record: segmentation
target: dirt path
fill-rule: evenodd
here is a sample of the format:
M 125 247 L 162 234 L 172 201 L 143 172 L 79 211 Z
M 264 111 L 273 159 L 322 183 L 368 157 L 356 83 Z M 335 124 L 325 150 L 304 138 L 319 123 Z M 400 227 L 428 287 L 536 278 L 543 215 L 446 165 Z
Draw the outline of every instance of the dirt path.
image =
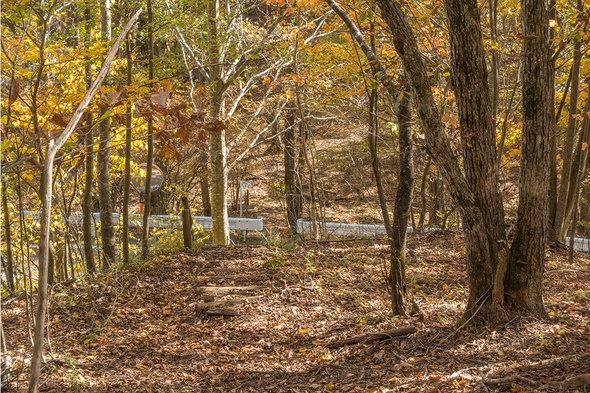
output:
M 43 372 L 43 392 L 77 391 L 102 392 L 284 391 L 297 392 L 334 391 L 409 391 L 420 392 L 473 391 L 516 391 L 566 379 L 590 372 L 590 289 L 589 260 L 580 256 L 574 265 L 566 265 L 561 255 L 551 255 L 546 274 L 550 320 L 515 320 L 505 326 L 454 330 L 453 323 L 459 318 L 466 296 L 460 237 L 453 233 L 413 235 L 410 244 L 416 256 L 409 268 L 410 283 L 425 314 L 425 319 L 392 320 L 388 311 L 388 294 L 383 290 L 381 261 L 386 257 L 386 247 L 368 241 L 314 245 L 237 246 L 226 249 L 212 247 L 190 253 L 171 254 L 155 258 L 151 265 L 53 291 L 49 330 L 53 354 Z M 14 366 L 8 391 L 21 391 L 25 385 L 27 368 L 21 369 L 26 339 L 22 299 L 3 306 L 2 317 Z M 408 337 L 331 349 L 329 343 L 359 334 L 396 328 L 413 325 L 419 330 Z M 558 387 L 547 387 L 538 391 L 558 391 Z

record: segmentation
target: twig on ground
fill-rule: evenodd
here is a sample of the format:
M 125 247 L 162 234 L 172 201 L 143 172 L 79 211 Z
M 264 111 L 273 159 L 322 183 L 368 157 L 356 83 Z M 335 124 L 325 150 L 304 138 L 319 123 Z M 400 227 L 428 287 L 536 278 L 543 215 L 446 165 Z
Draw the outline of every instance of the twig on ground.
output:
M 394 338 L 408 335 L 416 332 L 417 331 L 416 327 L 410 326 L 390 330 L 381 332 L 365 334 L 356 336 L 346 339 L 334 342 L 327 345 L 328 348 L 338 348 L 349 345 L 353 345 L 361 343 L 366 344 L 371 343 L 376 341 L 389 340 Z

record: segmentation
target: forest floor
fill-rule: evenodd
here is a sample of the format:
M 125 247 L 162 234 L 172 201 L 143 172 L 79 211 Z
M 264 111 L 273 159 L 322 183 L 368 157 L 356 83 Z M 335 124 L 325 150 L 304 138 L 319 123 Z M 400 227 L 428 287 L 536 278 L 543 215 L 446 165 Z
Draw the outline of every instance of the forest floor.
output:
M 159 255 L 143 265 L 138 263 L 111 273 L 53 288 L 48 316 L 48 348 L 42 376 L 42 392 L 230 392 L 265 391 L 276 392 L 357 391 L 363 392 L 538 391 L 583 391 L 584 374 L 590 374 L 590 260 L 580 253 L 570 265 L 564 252 L 549 252 L 545 276 L 548 319 L 517 318 L 502 326 L 455 326 L 465 305 L 467 284 L 463 260 L 464 244 L 458 231 L 442 231 L 410 235 L 409 285 L 424 316 L 392 320 L 389 308 L 389 297 L 384 286 L 382 262 L 387 259 L 387 248 L 383 243 L 369 240 L 318 243 L 278 241 L 261 246 L 204 247 L 190 252 L 183 251 Z M 23 359 L 30 356 L 23 298 L 3 301 L 2 316 L 10 360 L 4 357 L 3 365 L 12 364 L 6 377 L 2 391 L 22 391 L 26 386 L 27 368 Z M 407 336 L 334 348 L 329 344 L 361 334 L 378 332 L 411 325 L 418 331 Z M 570 387 L 560 387 L 557 383 L 568 380 Z

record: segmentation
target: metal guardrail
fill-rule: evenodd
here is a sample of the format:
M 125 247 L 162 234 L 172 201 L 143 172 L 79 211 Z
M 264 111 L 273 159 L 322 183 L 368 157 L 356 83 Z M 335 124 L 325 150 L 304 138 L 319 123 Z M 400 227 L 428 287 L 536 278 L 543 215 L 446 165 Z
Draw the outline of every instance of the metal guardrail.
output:
M 263 217 L 260 216 L 255 219 L 249 218 L 229 217 L 229 225 L 231 230 L 263 231 Z M 182 227 L 182 215 L 151 215 L 149 221 L 150 228 L 171 228 Z M 205 216 L 193 216 L 193 228 L 212 229 L 212 218 Z M 143 215 L 139 214 L 129 214 L 129 227 L 141 227 L 143 224 Z M 83 216 L 81 212 L 74 212 L 70 214 L 68 221 L 71 224 L 78 225 L 82 225 Z M 24 211 L 25 219 L 38 221 L 41 216 L 41 212 L 37 211 Z M 113 221 L 114 225 L 122 225 L 122 213 L 112 213 Z M 94 212 L 92 215 L 95 222 L 100 222 L 100 213 Z
M 384 225 L 360 224 L 325 222 L 318 222 L 320 229 L 328 235 L 368 237 L 385 236 L 386 232 Z M 312 234 L 312 222 L 301 219 L 297 219 L 297 233 L 304 234 Z M 590 239 L 580 238 L 574 238 L 574 250 L 588 252 L 590 245 Z M 438 228 L 423 228 L 426 231 L 438 230 Z M 408 232 L 412 232 L 413 228 L 411 227 L 407 227 Z M 569 245 L 569 238 L 566 238 L 566 244 Z

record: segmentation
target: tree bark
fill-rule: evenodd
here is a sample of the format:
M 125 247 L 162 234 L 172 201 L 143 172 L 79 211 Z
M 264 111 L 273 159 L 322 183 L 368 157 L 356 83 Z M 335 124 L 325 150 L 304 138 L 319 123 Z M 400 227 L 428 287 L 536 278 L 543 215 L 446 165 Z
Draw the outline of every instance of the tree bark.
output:
M 131 18 L 110 50 L 104 61 L 96 79 L 81 101 L 65 129 L 58 137 L 49 141 L 47 146 L 39 191 L 39 195 L 42 205 L 39 245 L 39 266 L 37 307 L 35 320 L 33 348 L 32 352 L 28 391 L 30 393 L 36 393 L 39 389 L 39 383 L 44 337 L 44 328 L 48 299 L 47 293 L 48 287 L 47 283 L 48 277 L 51 213 L 53 166 L 55 155 L 71 135 L 91 100 L 106 77 L 111 64 L 123 39 L 137 20 L 141 11 L 141 8 Z
M 430 168 L 432 161 L 431 155 L 430 157 L 429 155 L 425 164 L 421 179 L 421 186 L 420 190 L 421 206 L 420 214 L 418 224 L 418 228 L 423 229 L 424 225 L 427 207 L 426 188 L 430 171 Z
M 131 174 L 131 151 L 132 117 L 132 107 L 131 102 L 127 102 L 126 119 L 125 144 L 125 161 L 124 168 L 123 191 L 123 200 L 122 213 L 123 217 L 122 234 L 123 260 L 125 264 L 128 264 L 130 255 L 129 250 L 129 205 Z M 129 36 L 126 41 L 126 55 L 127 65 L 126 69 L 127 75 L 127 85 L 130 86 L 132 82 L 132 62 Z
M 208 164 L 205 169 L 205 173 L 200 181 L 201 197 L 202 199 L 203 215 L 209 217 L 211 216 L 211 205 L 209 189 L 208 172 Z M 209 159 L 208 154 L 207 155 L 207 159 Z
M 227 153 L 224 128 L 220 127 L 217 131 L 211 131 L 209 140 L 211 175 L 211 213 L 213 228 L 213 243 L 221 245 L 228 245 L 230 240 L 229 235 L 229 226 L 227 206 L 227 171 L 226 167 Z M 209 122 L 217 122 L 221 121 L 222 104 L 224 92 L 224 84 L 221 76 L 220 51 L 218 39 L 219 7 L 219 0 L 208 0 L 207 5 L 208 31 L 208 52 L 210 67 L 209 71 L 210 77 L 209 83 L 210 87 L 209 91 L 210 95 Z
M 96 271 L 96 266 L 94 258 L 92 230 L 92 189 L 94 181 L 94 154 L 93 119 L 91 114 L 89 114 L 86 123 L 87 130 L 84 137 L 85 149 L 85 171 L 84 188 L 82 200 L 83 228 L 83 238 L 86 269 L 89 274 L 94 274 Z M 90 36 L 92 21 L 90 5 L 85 7 L 86 31 L 86 45 L 90 47 L 91 39 L 91 34 Z M 91 65 L 87 57 L 85 67 L 85 76 L 87 90 L 92 86 Z
M 111 264 L 115 262 L 116 256 L 114 233 L 114 227 L 112 217 L 112 200 L 110 182 L 109 166 L 110 150 L 110 117 L 104 117 L 107 112 L 107 108 L 101 108 L 100 113 L 102 120 L 99 125 L 99 148 L 97 156 L 97 165 L 98 187 L 100 207 L 101 236 L 103 259 L 103 269 L 107 269 Z M 110 0 L 104 0 L 101 4 L 101 41 L 106 42 L 111 41 L 111 19 Z M 108 75 L 105 84 L 109 84 Z
M 495 143 L 489 101 L 489 93 L 477 6 L 475 1 L 460 3 L 447 1 L 452 50 L 460 53 L 453 53 L 454 81 L 460 116 L 466 176 L 462 174 L 443 127 L 432 93 L 430 81 L 414 36 L 399 3 L 394 0 L 378 0 L 384 19 L 390 28 L 394 44 L 403 64 L 414 93 L 415 104 L 426 138 L 427 148 L 445 179 L 449 192 L 461 210 L 464 225 L 468 274 L 470 285 L 470 293 L 465 318 L 478 312 L 481 318 L 491 320 L 502 320 L 506 317 L 501 310 L 501 296 L 496 296 L 496 302 L 492 303 L 489 291 L 497 283 L 501 286 L 502 280 L 498 280 L 503 260 L 504 230 L 502 208 L 497 182 L 497 166 L 495 158 Z M 473 78 L 466 78 L 471 72 Z M 489 147 L 490 139 L 494 144 Z
M 545 258 L 545 245 L 547 240 L 549 197 L 549 172 L 551 113 L 554 109 L 550 107 L 551 79 L 551 62 L 549 24 L 549 15 L 545 0 L 521 0 L 523 35 L 528 38 L 524 39 L 523 48 L 522 110 L 523 114 L 523 130 L 519 192 L 520 196 L 515 234 L 511 249 L 506 282 L 507 299 L 510 304 L 536 315 L 544 315 L 543 294 L 543 274 Z
M 142 248 L 141 253 L 143 259 L 147 259 L 149 252 L 149 219 L 151 212 L 152 197 L 151 188 L 151 182 L 153 163 L 153 121 L 150 115 L 147 119 L 147 146 L 146 169 L 146 177 L 144 197 L 144 207 L 141 238 Z M 153 60 L 154 51 L 153 44 L 153 13 L 151 0 L 147 0 L 148 30 L 148 76 L 151 81 L 154 77 Z
M 429 216 L 428 227 L 437 227 L 441 226 L 442 222 L 442 214 L 444 214 L 443 207 L 443 182 L 441 176 L 437 173 L 432 182 L 432 204 Z
M 287 112 L 285 118 L 284 145 L 283 149 L 284 157 L 284 162 L 285 198 L 287 213 L 287 220 L 290 234 L 295 235 L 297 232 L 297 220 L 301 214 L 299 208 L 300 204 L 299 202 L 300 194 L 297 188 L 296 180 L 295 151 L 295 118 L 296 114 L 294 108 L 290 108 Z
M 550 72 L 550 95 L 551 121 L 550 146 L 549 201 L 548 226 L 549 227 L 548 240 L 552 242 L 556 240 L 555 229 L 555 222 L 557 211 L 557 152 L 556 139 L 557 119 L 554 112 L 555 104 L 555 67 L 556 57 L 551 53 Z M 549 8 L 550 12 L 549 17 L 551 21 L 556 19 L 556 0 L 550 0 Z M 555 36 L 555 27 L 550 27 L 550 39 L 553 43 Z M 568 78 L 568 83 L 571 76 L 571 72 Z
M 572 167 L 574 150 L 574 146 L 578 122 L 578 106 L 580 75 L 580 69 L 582 56 L 581 47 L 581 40 L 578 39 L 573 42 L 573 58 L 571 70 L 571 81 L 568 117 L 565 144 L 561 154 L 563 158 L 563 164 L 561 173 L 554 225 L 554 231 L 557 241 L 565 241 L 565 236 L 569 222 L 566 211 L 568 207 L 567 201 L 573 199 L 570 197 L 570 180 L 573 172 Z M 578 0 L 578 12 L 582 13 L 582 1 Z M 571 190 L 575 194 L 578 190 Z
M 12 249 L 11 222 L 8 208 L 7 193 L 7 183 L 5 179 L 2 179 L 2 206 L 4 222 L 4 238 L 6 245 L 6 254 L 2 256 L 2 261 L 5 269 L 7 282 L 8 291 L 13 295 L 15 288 L 14 265 Z
M 380 170 L 377 145 L 378 125 L 378 95 L 376 87 L 373 88 L 369 94 L 369 109 L 368 124 L 369 128 L 368 139 L 369 150 L 371 155 L 371 163 L 373 175 L 376 184 L 378 197 L 383 221 L 387 234 L 391 238 L 393 237 L 390 217 L 386 201 L 386 197 Z
M 475 195 L 477 208 L 481 211 L 483 221 L 465 220 L 464 227 L 466 234 L 466 248 L 470 286 L 470 295 L 468 310 L 473 310 L 491 287 L 496 297 L 491 299 L 494 307 L 491 311 L 497 318 L 501 317 L 503 302 L 503 273 L 506 251 L 506 238 L 502 198 L 499 188 L 499 169 L 496 156 L 495 129 L 493 114 L 489 105 L 490 97 L 478 6 L 476 1 L 445 0 L 445 6 L 447 17 L 451 50 L 451 74 L 458 110 L 466 178 Z M 499 279 L 494 280 L 495 275 L 500 273 Z
M 399 173 L 391 233 L 391 262 L 389 276 L 392 298 L 392 310 L 394 315 L 406 316 L 408 312 L 407 289 L 405 274 L 406 235 L 414 182 L 414 173 L 412 145 L 410 99 L 410 87 L 406 84 L 397 105 L 399 145 Z
M 580 135 L 578 139 L 574 154 L 571 170 L 568 197 L 566 203 L 566 209 L 565 216 L 566 222 L 571 221 L 571 218 L 576 205 L 575 201 L 580 192 L 580 187 L 587 175 L 587 170 L 585 169 L 587 165 L 588 149 L 590 138 L 590 114 L 590 97 L 587 97 L 584 113 L 584 118 L 582 124 Z M 587 85 L 587 91 L 590 91 L 590 77 L 588 77 L 586 81 Z
M 491 96 L 492 116 L 495 128 L 497 122 L 497 118 L 499 95 L 499 83 L 498 54 L 498 49 L 492 48 L 491 52 L 490 71 L 489 75 L 491 90 L 490 92 Z M 490 38 L 493 44 L 496 44 L 497 36 L 497 18 L 498 0 L 490 0 L 489 5 Z

